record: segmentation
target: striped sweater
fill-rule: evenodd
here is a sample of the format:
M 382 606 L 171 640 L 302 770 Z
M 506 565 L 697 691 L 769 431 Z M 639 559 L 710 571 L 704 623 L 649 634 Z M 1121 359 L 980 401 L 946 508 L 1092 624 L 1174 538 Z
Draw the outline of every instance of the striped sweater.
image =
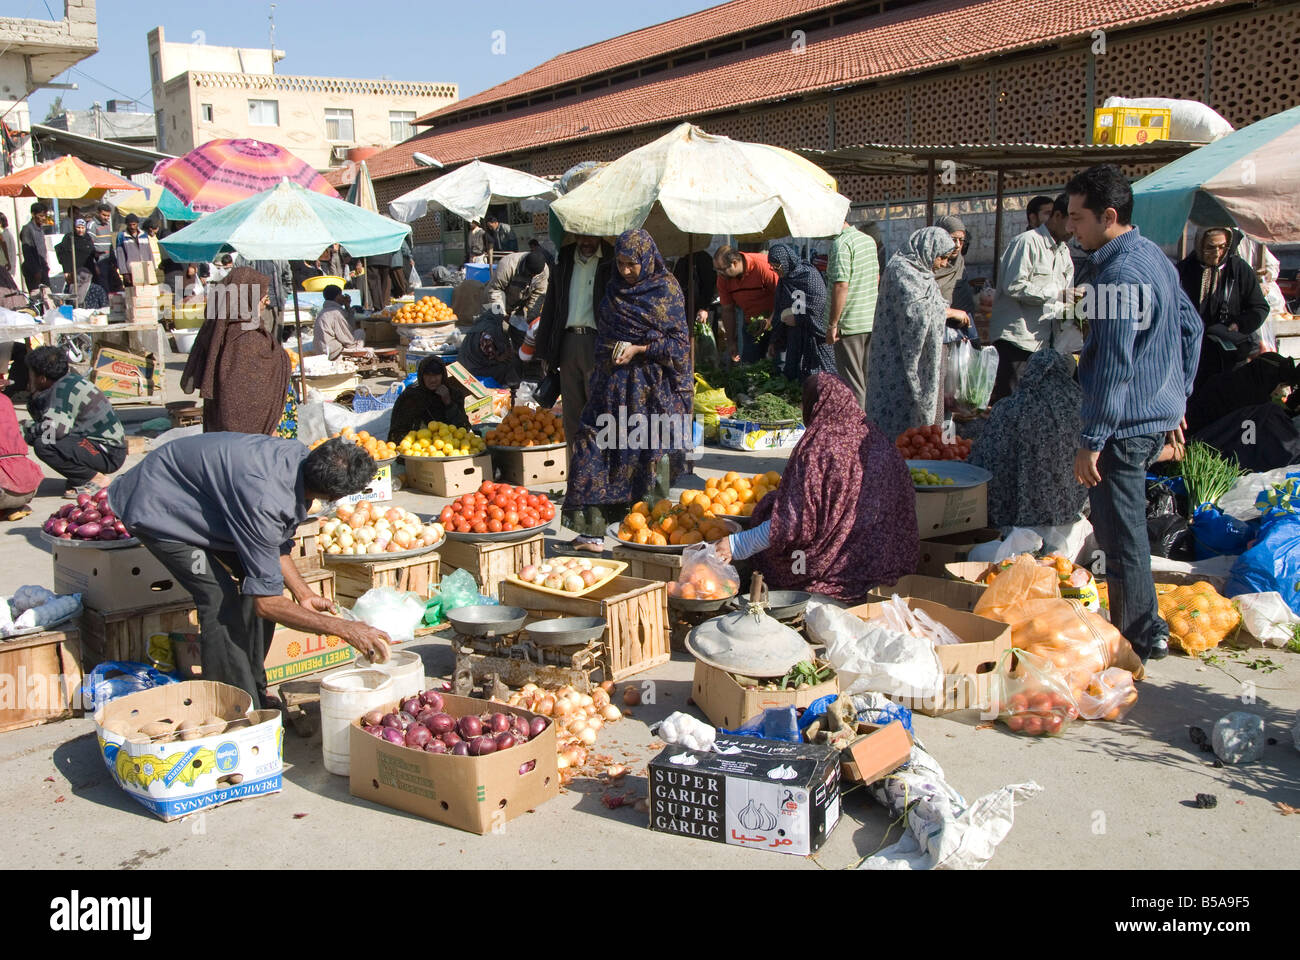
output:
M 1083 390 L 1081 448 L 1101 452 L 1108 440 L 1165 432 L 1179 426 L 1191 392 L 1199 358 L 1203 323 L 1182 290 L 1175 269 L 1157 245 L 1142 237 L 1136 226 L 1102 246 L 1089 257 L 1082 277 L 1089 331 L 1079 362 L 1079 378 Z

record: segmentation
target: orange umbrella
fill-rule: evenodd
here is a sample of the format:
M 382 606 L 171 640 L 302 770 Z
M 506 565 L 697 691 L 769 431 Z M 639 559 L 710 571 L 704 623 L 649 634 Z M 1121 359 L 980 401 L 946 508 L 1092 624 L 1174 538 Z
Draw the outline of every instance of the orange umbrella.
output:
M 29 196 L 45 199 L 77 200 L 84 199 L 99 199 L 108 190 L 143 190 L 140 186 L 124 178 L 71 156 L 65 156 L 15 173 L 0 179 L 0 196 Z

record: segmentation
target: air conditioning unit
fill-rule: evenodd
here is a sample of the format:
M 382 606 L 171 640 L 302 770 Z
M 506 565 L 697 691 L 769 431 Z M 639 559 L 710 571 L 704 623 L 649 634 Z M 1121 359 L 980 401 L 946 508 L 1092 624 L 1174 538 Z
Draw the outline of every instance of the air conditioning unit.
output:
M 347 154 L 351 147 L 344 145 L 331 145 L 330 161 L 333 164 L 341 165 L 347 162 Z

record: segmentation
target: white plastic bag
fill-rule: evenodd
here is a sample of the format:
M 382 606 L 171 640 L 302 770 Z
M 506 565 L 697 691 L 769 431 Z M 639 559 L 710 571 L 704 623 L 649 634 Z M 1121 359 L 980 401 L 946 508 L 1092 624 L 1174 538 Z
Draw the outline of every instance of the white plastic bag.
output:
M 1043 547 L 1043 540 L 1030 528 L 1013 528 L 1010 534 L 1001 541 L 991 541 L 980 544 L 971 549 L 967 559 L 971 562 L 999 563 L 1003 560 L 1024 553 L 1034 554 Z
M 689 749 L 705 752 L 713 750 L 717 730 L 710 725 L 686 713 L 676 711 L 658 725 L 656 733 L 659 738 L 668 744 L 685 746 Z
M 929 639 L 893 631 L 874 621 L 864 621 L 849 612 L 822 604 L 806 613 L 807 629 L 815 643 L 826 644 L 827 659 L 839 674 L 842 693 L 859 694 L 871 691 L 923 699 L 940 696 L 944 673 L 933 644 Z
M 415 630 L 423 619 L 427 602 L 416 593 L 400 592 L 388 587 L 370 589 L 356 601 L 351 610 L 352 615 L 357 619 L 386 633 L 393 642 L 397 643 L 413 641 Z
M 1208 143 L 1219 139 L 1234 131 L 1231 123 L 1210 107 L 1198 101 L 1166 98 L 1127 98 L 1112 96 L 1104 100 L 1104 108 L 1122 107 L 1169 108 L 1171 112 L 1169 139 L 1199 143 Z
M 392 413 L 392 406 L 378 412 L 356 413 L 336 403 L 318 401 L 301 404 L 297 411 L 298 439 L 308 446 L 316 442 L 337 434 L 347 426 L 358 432 L 364 430 L 376 437 L 387 439 Z
M 908 633 L 927 638 L 936 645 L 944 645 L 957 644 L 962 642 L 950 629 L 934 620 L 921 610 L 912 610 L 899 595 L 893 594 L 890 600 L 881 605 L 884 623 L 889 629 L 902 633 Z
M 1242 632 L 1265 646 L 1285 647 L 1294 635 L 1294 627 L 1300 620 L 1277 591 L 1270 591 L 1261 593 L 1241 594 L 1233 598 L 1242 616 Z

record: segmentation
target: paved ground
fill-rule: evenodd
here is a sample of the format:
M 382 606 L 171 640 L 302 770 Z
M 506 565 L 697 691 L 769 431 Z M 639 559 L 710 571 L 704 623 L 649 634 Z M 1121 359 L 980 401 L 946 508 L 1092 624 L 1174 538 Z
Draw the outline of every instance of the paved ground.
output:
M 99 756 L 89 718 L 0 734 L 0 823 L 0 862 L 12 867 L 456 867 L 771 868 L 846 868 L 900 835 L 884 811 L 857 789 L 844 798 L 844 820 L 814 859 L 769 855 L 649 832 L 644 813 L 604 807 L 599 783 L 582 779 L 538 811 L 510 822 L 502 835 L 473 836 L 350 797 L 346 780 L 324 771 L 319 740 L 286 735 L 284 792 L 235 803 L 177 823 L 160 823 L 116 787 Z M 979 727 L 974 713 L 939 719 L 916 717 L 917 734 L 942 765 L 950 783 L 970 801 L 1005 784 L 1035 780 L 1044 791 L 1017 809 L 1015 825 L 990 864 L 994 868 L 1293 868 L 1300 853 L 1300 816 L 1282 816 L 1275 802 L 1300 806 L 1300 754 L 1291 746 L 1290 727 L 1300 707 L 1300 657 L 1288 653 L 1249 651 L 1208 666 L 1179 656 L 1155 663 L 1125 724 L 1077 724 L 1061 739 L 1035 740 Z M 647 726 L 687 704 L 692 664 L 681 656 L 643 676 L 657 682 L 658 702 L 603 730 L 598 750 L 630 758 L 631 773 L 618 790 L 645 793 L 644 764 L 654 754 Z M 1210 727 L 1218 717 L 1237 708 L 1262 714 L 1278 744 L 1268 747 L 1262 762 L 1219 770 L 1188 740 L 1188 726 Z M 51 479 L 28 522 L 0 528 L 0 587 L 5 594 L 23 583 L 53 584 L 48 556 L 36 536 L 40 521 L 59 504 L 60 485 Z M 767 469 L 766 458 L 711 450 L 699 472 Z M 453 660 L 446 640 L 417 642 L 430 676 L 446 676 Z M 402 492 L 398 504 L 427 513 L 440 508 L 443 500 Z M 1196 793 L 1216 793 L 1219 807 L 1200 811 L 1189 804 Z M 1248 684 L 1253 684 L 1254 706 L 1241 706 Z

